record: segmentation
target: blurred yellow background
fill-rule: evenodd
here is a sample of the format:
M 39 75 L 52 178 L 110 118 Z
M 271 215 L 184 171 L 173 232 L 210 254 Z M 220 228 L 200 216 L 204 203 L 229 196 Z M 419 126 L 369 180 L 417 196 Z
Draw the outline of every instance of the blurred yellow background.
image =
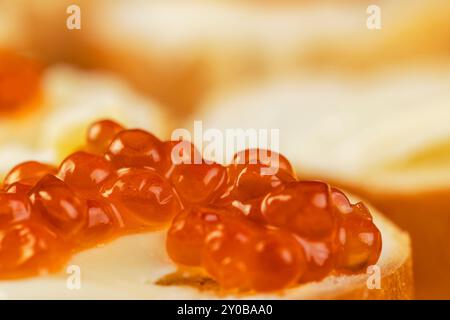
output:
M 89 112 L 81 112 L 84 99 L 69 114 L 80 114 L 60 119 L 59 107 L 93 86 L 85 80 L 94 76 L 47 76 L 50 88 L 69 81 L 72 94 L 52 104 L 53 123 L 62 122 L 65 126 L 43 136 L 57 148 L 67 150 L 60 143 L 68 144 L 69 122 L 77 132 L 88 119 L 108 116 L 121 118 L 128 113 L 146 116 L 128 115 L 128 121 L 165 135 L 178 126 L 189 127 L 193 119 L 200 119 L 213 128 L 256 127 L 281 129 L 281 149 L 296 165 L 301 176 L 327 179 L 366 197 L 413 236 L 417 298 L 450 298 L 450 204 L 450 2 L 445 0 L 419 1 L 255 1 L 167 0 L 163 1 L 127 0 L 29 0 L 2 0 L 0 4 L 0 48 L 25 53 L 39 59 L 47 69 L 62 62 L 83 70 L 105 71 L 121 78 L 126 84 L 116 84 L 105 94 L 113 98 L 89 104 Z M 79 6 L 81 14 L 81 29 L 68 30 L 66 23 L 71 13 L 66 10 L 71 3 Z M 13 132 L 8 116 L 0 115 L 0 142 L 19 136 L 20 130 Z M 375 5 L 380 9 L 381 29 L 368 29 L 367 22 L 372 13 L 368 8 Z M 127 105 L 140 94 L 148 100 L 138 105 L 148 105 L 149 115 Z M 34 119 L 21 123 L 30 130 L 21 139 L 26 139 L 42 129 L 33 126 Z M 113 107 L 103 101 L 119 102 Z M 90 101 L 99 98 L 84 94 Z

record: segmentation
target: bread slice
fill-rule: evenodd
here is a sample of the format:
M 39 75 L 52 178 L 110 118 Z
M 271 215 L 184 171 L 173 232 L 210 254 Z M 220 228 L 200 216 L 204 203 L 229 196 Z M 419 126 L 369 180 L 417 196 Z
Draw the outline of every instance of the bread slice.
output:
M 368 199 L 397 224 L 410 233 L 413 241 L 417 298 L 450 298 L 450 250 L 447 245 L 450 238 L 450 111 L 448 104 L 450 97 L 448 89 L 450 82 L 449 64 L 417 64 L 409 68 L 405 66 L 383 71 L 371 77 L 355 79 L 336 74 L 301 76 L 266 83 L 233 95 L 219 94 L 204 106 L 194 118 L 201 119 L 209 127 L 221 129 L 232 128 L 274 128 L 280 131 L 281 151 L 297 166 L 299 178 L 319 178 L 347 189 Z
M 346 276 L 330 276 L 319 282 L 312 282 L 279 292 L 266 294 L 246 293 L 228 293 L 221 290 L 214 281 L 202 273 L 180 271 L 168 258 L 165 248 L 165 231 L 124 237 L 104 246 L 83 252 L 74 257 L 67 267 L 78 265 L 81 277 L 80 290 L 69 290 L 67 284 L 73 277 L 72 269 L 59 274 L 15 281 L 0 281 L 0 296 L 12 299 L 223 299 L 227 298 L 246 299 L 411 299 L 413 295 L 413 285 L 410 242 L 409 236 L 394 225 L 380 214 L 373 211 L 375 222 L 382 232 L 383 244 L 382 253 L 378 263 L 381 279 L 381 288 L 369 289 L 368 282 L 369 274 Z

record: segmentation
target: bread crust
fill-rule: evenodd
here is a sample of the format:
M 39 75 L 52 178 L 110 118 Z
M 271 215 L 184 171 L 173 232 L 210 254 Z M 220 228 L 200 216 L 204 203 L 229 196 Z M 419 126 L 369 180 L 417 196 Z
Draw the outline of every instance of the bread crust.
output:
M 416 288 L 416 299 L 450 299 L 450 250 L 448 246 L 450 242 L 450 190 L 426 190 L 406 193 L 398 192 L 385 193 L 381 190 L 371 190 L 359 187 L 350 187 L 354 191 L 362 195 L 381 211 L 395 223 L 410 233 L 412 240 L 412 246 L 414 254 L 414 273 Z
M 448 245 L 450 241 L 450 188 L 444 188 L 433 190 L 419 189 L 406 191 L 402 190 L 395 191 L 391 188 L 384 188 L 350 181 L 320 177 L 338 187 L 343 188 L 365 199 L 394 223 L 410 234 L 413 254 L 414 285 L 414 299 L 450 299 L 450 249 Z
M 338 300 L 409 300 L 414 298 L 414 291 L 412 269 L 412 259 L 410 254 L 407 259 L 396 269 L 387 275 L 383 276 L 381 280 L 383 286 L 379 289 L 369 289 L 365 282 L 354 284 L 343 290 L 338 290 L 325 294 L 312 296 L 308 298 L 303 295 L 297 296 L 293 293 L 284 294 L 279 297 L 282 299 L 297 299 Z M 209 292 L 217 297 L 222 295 L 220 292 L 217 284 L 209 278 L 201 276 L 188 278 L 181 277 L 180 275 L 175 273 L 168 276 L 160 280 L 159 284 L 167 286 L 188 286 L 193 287 L 202 292 Z M 245 298 L 249 296 L 242 295 L 241 297 Z

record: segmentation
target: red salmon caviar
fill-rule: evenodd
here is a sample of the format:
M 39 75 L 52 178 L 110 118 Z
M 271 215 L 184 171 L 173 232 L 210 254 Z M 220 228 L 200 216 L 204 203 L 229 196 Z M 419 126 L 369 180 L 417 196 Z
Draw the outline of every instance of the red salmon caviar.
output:
M 87 209 L 85 200 L 81 198 L 63 181 L 52 175 L 47 175 L 39 181 L 30 193 L 30 198 L 32 203 L 44 220 L 65 239 L 70 239 L 76 236 L 86 224 L 87 220 Z
M 94 123 L 88 128 L 87 135 L 87 142 L 86 147 L 88 151 L 93 153 L 102 155 L 105 152 L 112 141 L 117 134 L 124 129 L 121 125 L 113 121 L 109 120 L 101 120 Z
M 281 169 L 275 174 L 267 175 L 261 175 L 261 171 L 264 167 L 261 165 L 250 165 L 243 168 L 241 172 L 238 174 L 234 183 L 232 194 L 235 198 L 242 200 L 256 198 L 265 196 L 268 193 L 286 185 L 286 183 L 295 181 L 295 179 L 287 172 Z
M 238 174 L 245 167 L 249 165 L 261 165 L 264 167 L 272 169 L 273 170 L 261 170 L 262 174 L 267 174 L 272 175 L 278 172 L 279 168 L 285 171 L 294 177 L 296 176 L 293 168 L 289 161 L 282 155 L 274 151 L 263 149 L 247 149 L 238 152 L 234 155 L 231 166 L 232 171 L 236 172 Z
M 299 282 L 303 283 L 311 281 L 318 281 L 322 279 L 328 275 L 333 269 L 334 265 L 334 261 L 333 250 L 331 241 L 311 241 L 300 238 L 298 239 L 301 244 L 305 253 L 305 257 L 307 262 L 307 267 Z
M 219 164 L 214 163 L 210 164 L 203 163 L 201 164 L 181 164 L 175 167 L 171 177 L 171 180 L 177 192 L 185 204 L 208 204 L 221 195 L 225 191 L 227 178 L 227 172 L 225 168 Z
M 199 150 L 189 141 L 182 140 L 180 141 L 169 141 L 163 142 L 162 148 L 165 159 L 164 169 L 163 170 L 166 177 L 170 178 L 174 170 L 178 165 L 183 164 L 200 164 L 204 162 L 201 154 Z
M 335 226 L 335 215 L 331 209 L 330 194 L 330 189 L 328 185 L 322 182 L 302 182 L 294 182 L 280 192 L 270 193 L 264 200 L 262 206 L 262 213 L 269 224 L 288 229 L 300 236 L 312 239 L 322 239 L 332 234 Z
M 357 271 L 365 270 L 368 266 L 376 263 L 381 252 L 382 241 L 380 232 L 372 221 L 367 209 L 363 204 L 354 205 L 352 212 L 342 216 L 337 236 L 336 263 L 337 269 L 345 273 L 351 273 Z
M 118 171 L 118 177 L 106 182 L 102 190 L 104 196 L 116 205 L 120 212 L 129 218 L 129 222 L 136 224 L 138 227 L 147 226 L 160 226 L 169 223 L 174 216 L 180 211 L 181 207 L 179 200 L 174 191 L 173 187 L 159 174 L 154 169 L 148 168 L 126 168 Z
M 250 275 L 252 289 L 259 291 L 271 291 L 290 286 L 296 283 L 305 271 L 307 267 L 302 247 L 298 241 L 292 234 L 278 230 L 268 230 L 263 232 L 257 237 L 251 250 Z
M 250 289 L 251 285 L 249 276 L 251 272 L 250 268 L 251 258 L 250 252 L 255 244 L 255 230 L 248 225 L 243 223 L 236 219 L 234 219 L 224 224 L 220 224 L 207 235 L 205 239 L 205 245 L 203 253 L 203 265 L 208 273 L 225 289 L 231 289 L 235 288 L 244 289 Z
M 61 164 L 58 172 L 58 176 L 71 187 L 78 192 L 89 197 L 93 197 L 94 198 L 100 196 L 99 190 L 104 182 L 115 174 L 115 171 L 110 162 L 103 157 L 80 151 L 72 154 L 64 160 Z
M 238 152 L 229 166 L 204 161 L 194 145 L 186 141 L 160 141 L 153 135 L 142 130 L 126 130 L 112 121 L 102 120 L 90 126 L 86 147 L 81 151 L 71 154 L 61 163 L 57 173 L 54 167 L 37 162 L 26 162 L 15 167 L 5 179 L 0 196 L 0 278 L 18 277 L 38 274 L 42 271 L 56 271 L 72 252 L 107 242 L 121 235 L 167 227 L 166 249 L 170 258 L 177 264 L 204 269 L 222 288 L 231 290 L 274 291 L 311 281 L 318 281 L 333 273 L 351 274 L 364 271 L 366 267 L 377 262 L 381 252 L 381 235 L 374 223 L 368 209 L 361 203 L 352 204 L 343 192 L 320 181 L 299 181 L 291 165 L 286 158 L 275 152 L 257 149 Z M 19 258 L 26 253 L 26 259 Z
M 170 228 L 169 227 L 166 246 L 169 256 L 176 262 L 180 264 L 192 266 L 197 266 L 201 265 L 202 256 L 205 237 L 212 228 L 217 226 L 223 219 L 223 213 L 215 209 L 203 208 L 190 208 L 183 211 L 175 217 Z
M 54 166 L 35 161 L 28 161 L 20 164 L 14 167 L 7 175 L 4 180 L 4 184 L 7 186 L 12 184 L 16 182 L 19 182 L 23 184 L 32 185 L 36 184 L 41 178 L 48 174 L 56 174 L 56 169 Z
M 5 225 L 27 220 L 31 218 L 32 211 L 31 204 L 28 199 L 28 197 L 20 194 L 4 193 L 0 193 L 0 228 Z
M 261 197 L 241 200 L 239 199 L 235 199 L 231 196 L 224 199 L 222 203 L 218 203 L 229 210 L 229 211 L 238 212 L 245 216 L 247 218 L 253 221 L 264 223 L 264 219 L 261 213 L 261 205 L 263 198 Z
M 347 213 L 352 213 L 358 217 L 362 219 L 368 220 L 371 221 L 373 220 L 369 210 L 362 202 L 358 202 L 358 203 L 351 205 L 352 211 Z M 346 215 L 342 215 L 345 217 L 346 217 Z
M 145 131 L 138 129 L 131 130 L 124 130 L 117 134 L 109 146 L 105 156 L 110 161 L 118 168 L 131 167 L 144 167 L 159 168 L 162 164 L 163 159 L 162 144 L 155 136 Z
M 80 238 L 81 245 L 87 247 L 106 241 L 114 237 L 115 233 L 120 231 L 124 228 L 124 223 L 120 214 L 113 204 L 101 199 L 96 199 L 94 200 L 87 200 L 87 210 L 88 216 L 87 223 L 84 229 L 82 230 Z
M 32 185 L 24 184 L 20 182 L 15 182 L 13 183 L 7 187 L 5 191 L 8 193 L 20 194 L 27 195 L 33 187 Z
M 213 278 L 224 288 L 246 290 L 269 291 L 282 289 L 298 283 L 321 280 L 335 270 L 339 272 L 361 272 L 368 264 L 376 262 L 380 254 L 381 242 L 378 229 L 373 225 L 370 214 L 366 208 L 360 204 L 352 205 L 347 197 L 339 190 L 319 181 L 297 181 L 287 160 L 281 160 L 282 165 L 276 172 L 263 174 L 263 169 L 269 167 L 259 162 L 239 164 L 233 163 L 228 169 L 228 187 L 220 190 L 222 194 L 209 203 L 210 209 L 204 208 L 185 212 L 176 217 L 168 233 L 167 248 L 170 256 L 177 263 L 196 266 L 200 263 Z M 220 208 L 220 214 L 212 215 L 214 223 L 206 225 L 200 212 L 217 211 L 214 206 Z M 186 175 L 186 190 L 195 183 L 195 169 L 185 169 L 193 175 Z M 249 155 L 249 151 L 244 151 L 234 159 L 244 155 Z M 194 199 L 198 195 L 194 194 L 185 199 Z M 202 174 L 197 173 L 197 179 L 202 178 Z M 348 237 L 343 240 L 343 233 Z M 201 164 L 197 170 L 201 171 Z
M 352 206 L 349 199 L 347 197 L 343 192 L 335 188 L 331 188 L 331 200 L 335 209 L 336 209 L 339 214 L 346 214 L 352 212 Z
M 261 165 L 255 164 L 257 165 L 249 165 L 243 168 L 239 175 L 234 178 L 234 181 L 229 181 L 228 189 L 224 193 L 217 202 L 218 205 L 224 206 L 233 210 L 237 210 L 250 219 L 260 222 L 264 220 L 261 214 L 261 204 L 264 198 L 269 192 L 282 189 L 291 182 L 295 181 L 295 178 L 281 168 L 276 174 L 270 175 L 260 175 Z M 233 172 L 228 171 L 230 175 Z

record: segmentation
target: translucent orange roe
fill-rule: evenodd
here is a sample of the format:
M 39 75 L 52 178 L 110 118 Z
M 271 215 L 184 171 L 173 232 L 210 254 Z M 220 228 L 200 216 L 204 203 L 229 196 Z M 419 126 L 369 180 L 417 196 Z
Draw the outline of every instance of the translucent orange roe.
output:
M 373 222 L 369 210 L 361 203 L 352 204 L 343 192 L 323 182 L 299 180 L 289 161 L 279 153 L 263 150 L 245 150 L 236 154 L 232 163 L 227 166 L 202 160 L 198 150 L 189 142 L 162 141 L 144 130 L 128 130 L 109 120 L 102 120 L 89 127 L 86 145 L 82 150 L 69 155 L 58 168 L 37 162 L 27 162 L 14 167 L 3 182 L 3 189 L 0 193 L 0 278 L 22 277 L 59 270 L 71 253 L 108 241 L 124 234 L 168 228 L 166 246 L 169 257 L 177 264 L 202 268 L 225 289 L 267 291 L 281 290 L 300 283 L 320 280 L 330 274 L 351 274 L 365 271 L 366 267 L 377 262 L 381 251 L 381 234 Z

